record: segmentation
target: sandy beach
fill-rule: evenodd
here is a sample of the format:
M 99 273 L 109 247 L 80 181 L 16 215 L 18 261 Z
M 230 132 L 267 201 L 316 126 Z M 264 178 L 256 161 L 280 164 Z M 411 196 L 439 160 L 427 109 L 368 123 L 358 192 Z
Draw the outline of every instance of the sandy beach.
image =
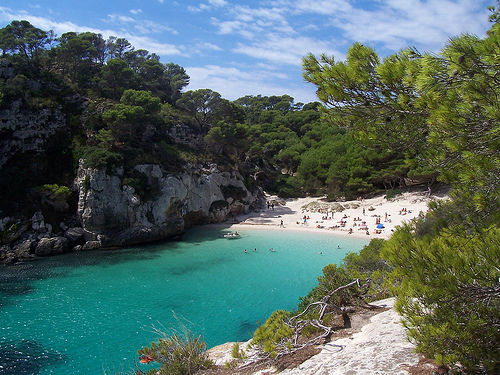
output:
M 388 239 L 396 227 L 415 218 L 428 211 L 428 203 L 433 200 L 446 199 L 446 194 L 429 195 L 428 191 L 404 192 L 389 201 L 384 195 L 373 198 L 341 202 L 328 202 L 322 197 L 311 197 L 285 200 L 275 196 L 266 195 L 268 206 L 262 210 L 237 217 L 238 222 L 231 226 L 231 230 L 242 230 L 249 225 L 257 225 L 267 228 L 286 230 L 298 230 L 319 231 L 334 234 Z

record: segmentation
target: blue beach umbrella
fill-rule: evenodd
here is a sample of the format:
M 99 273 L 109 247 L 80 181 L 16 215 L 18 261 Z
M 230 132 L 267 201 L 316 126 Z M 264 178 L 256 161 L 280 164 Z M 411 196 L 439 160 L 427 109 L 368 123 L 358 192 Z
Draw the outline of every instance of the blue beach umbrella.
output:
M 379 229 L 385 228 L 383 224 L 381 223 L 379 224 L 378 224 L 376 228 Z

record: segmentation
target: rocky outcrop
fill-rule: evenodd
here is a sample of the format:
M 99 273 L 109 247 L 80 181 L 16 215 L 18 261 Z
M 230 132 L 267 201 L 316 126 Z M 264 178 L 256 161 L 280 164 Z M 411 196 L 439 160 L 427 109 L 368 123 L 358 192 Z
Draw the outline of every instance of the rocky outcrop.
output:
M 46 222 L 44 216 L 41 211 L 36 211 L 29 220 L 17 219 L 10 217 L 3 218 L 0 222 L 0 227 L 1 241 L 4 245 L 0 245 L 0 263 L 11 264 L 33 259 L 40 256 L 46 256 L 55 255 L 82 248 L 83 240 L 83 229 L 78 227 L 67 227 L 64 223 L 60 223 L 59 228 L 53 229 L 52 225 Z
M 68 247 L 69 241 L 66 237 L 55 236 L 57 237 L 43 238 L 38 242 L 35 248 L 35 254 L 39 256 L 43 256 L 50 255 L 60 254 L 68 251 Z
M 253 194 L 247 190 L 242 177 L 237 170 L 230 172 L 221 172 L 214 163 L 206 167 L 187 165 L 184 172 L 176 175 L 167 174 L 159 165 L 136 165 L 135 170 L 136 179 L 143 181 L 142 190 L 132 187 L 133 183 L 130 178 L 125 178 L 123 169 L 118 169 L 112 174 L 108 174 L 105 169 L 97 169 L 85 168 L 81 161 L 77 179 L 79 193 L 78 212 L 84 232 L 85 241 L 99 241 L 101 246 L 119 246 L 154 241 L 182 234 L 190 225 L 221 222 L 262 204 L 260 200 L 262 193 Z
M 37 110 L 29 110 L 22 107 L 22 101 L 18 100 L 11 103 L 10 108 L 6 109 L 0 110 L 0 169 L 16 154 L 29 152 L 35 154 L 40 154 L 45 152 L 45 147 L 47 140 L 66 125 L 66 119 L 64 114 L 60 108 L 44 108 Z
M 179 235 L 192 225 L 222 222 L 263 206 L 265 201 L 261 189 L 252 194 L 246 187 L 243 176 L 235 169 L 229 172 L 219 170 L 214 163 L 205 167 L 188 165 L 183 172 L 175 175 L 169 174 L 158 165 L 137 165 L 130 178 L 130 173 L 126 177 L 122 167 L 115 170 L 113 174 L 108 174 L 105 169 L 97 169 L 85 168 L 81 162 L 75 184 L 79 194 L 77 214 L 79 219 L 71 218 L 69 222 L 56 224 L 47 222 L 41 211 L 35 212 L 30 219 L 25 220 L 8 217 L 0 219 L 1 244 L 0 249 L 0 262 L 8 264 L 21 262 L 42 256 L 55 255 L 71 251 L 94 250 L 105 247 L 130 245 L 155 241 Z

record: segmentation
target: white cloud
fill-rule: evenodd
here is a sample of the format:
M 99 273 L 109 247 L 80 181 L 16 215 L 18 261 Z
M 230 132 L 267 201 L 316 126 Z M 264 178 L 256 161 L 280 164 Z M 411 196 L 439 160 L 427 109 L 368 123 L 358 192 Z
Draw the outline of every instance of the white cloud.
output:
M 203 67 L 189 67 L 185 68 L 187 73 L 190 77 L 190 83 L 186 90 L 194 90 L 208 88 L 220 93 L 221 96 L 229 100 L 235 100 L 246 95 L 257 95 L 259 94 L 267 96 L 288 94 L 295 98 L 296 103 L 300 101 L 305 103 L 317 100 L 312 85 L 301 84 L 289 86 L 290 76 L 287 81 L 273 80 L 273 72 L 261 69 L 249 70 L 246 68 L 226 67 L 214 65 L 208 65 Z M 281 76 L 279 78 L 285 78 Z
M 226 5 L 227 5 L 227 1 L 223 0 L 208 0 L 210 4 L 216 7 L 222 7 Z
M 199 50 L 208 50 L 216 51 L 220 51 L 224 50 L 220 47 L 214 44 L 207 42 L 202 42 L 204 43 L 199 43 L 195 45 L 195 48 Z
M 207 5 L 205 4 L 201 4 L 197 7 L 193 6 L 188 6 L 187 10 L 188 9 L 191 12 L 196 13 L 204 11 L 209 9 L 211 8 Z
M 349 13 L 354 11 L 353 7 L 350 3 L 354 1 L 340 0 L 299 0 L 290 2 L 289 6 L 294 8 L 297 11 L 301 13 L 315 13 L 323 15 L 334 15 L 340 13 Z
M 131 26 L 137 32 L 141 34 L 148 34 L 155 33 L 168 32 L 177 35 L 178 33 L 177 31 L 163 24 L 159 24 L 155 22 L 148 20 L 138 20 L 131 17 L 118 14 L 109 14 L 107 20 L 103 20 L 103 22 L 115 23 L 116 24 L 121 25 L 125 24 L 126 30 L 128 32 L 130 32 Z
M 458 5 L 457 1 L 445 0 L 429 0 L 425 2 L 420 0 L 410 1 L 385 0 L 379 3 L 379 8 L 371 11 L 356 9 L 352 13 L 340 14 L 332 17 L 332 24 L 336 27 L 342 29 L 349 40 L 355 41 L 380 43 L 386 48 L 396 51 L 409 45 L 419 45 L 434 51 L 442 47 L 449 37 L 460 34 L 467 27 L 471 33 L 479 33 L 484 27 L 487 17 L 487 10 L 473 0 L 460 0 Z
M 129 12 L 135 15 L 142 13 L 142 10 L 140 9 L 131 9 Z
M 262 59 L 268 61 L 281 65 L 286 64 L 300 66 L 303 56 L 310 52 L 319 53 L 323 52 L 341 57 L 344 55 L 332 47 L 331 43 L 317 40 L 312 38 L 304 37 L 297 37 L 295 38 L 283 36 L 279 34 L 270 34 L 266 40 L 257 42 L 247 45 L 239 43 L 237 47 L 233 49 L 234 52 L 244 54 L 258 59 Z
M 152 38 L 134 35 L 129 34 L 124 36 L 136 49 L 143 49 L 147 50 L 152 53 L 155 53 L 159 55 L 168 56 L 178 55 L 187 56 L 187 54 L 181 50 L 185 48 L 166 43 L 159 42 Z
M 134 19 L 130 17 L 117 14 L 109 14 L 108 17 L 110 22 L 128 23 L 132 23 L 136 21 Z
M 208 0 L 208 4 L 202 3 L 198 6 L 189 6 L 187 7 L 188 11 L 195 13 L 197 13 L 210 10 L 213 8 L 219 8 L 223 7 L 227 5 L 227 1 L 225 0 Z

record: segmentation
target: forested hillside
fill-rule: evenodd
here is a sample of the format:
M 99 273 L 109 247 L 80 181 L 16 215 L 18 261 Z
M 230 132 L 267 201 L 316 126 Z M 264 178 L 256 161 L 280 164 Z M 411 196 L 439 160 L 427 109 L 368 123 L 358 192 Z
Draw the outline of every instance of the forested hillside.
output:
M 184 69 L 174 63 L 162 63 L 157 55 L 133 48 L 125 39 L 112 37 L 105 41 L 99 34 L 72 32 L 57 36 L 34 27 L 25 21 L 14 21 L 0 31 L 1 60 L 0 65 L 0 197 L 0 216 L 30 216 L 40 207 L 50 205 L 55 211 L 70 215 L 77 205 L 74 181 L 81 159 L 84 167 L 120 171 L 124 185 L 132 187 L 141 199 L 154 195 L 137 164 L 153 164 L 173 175 L 193 165 L 217 164 L 219 168 L 241 172 L 248 190 L 262 189 L 285 197 L 326 194 L 330 199 L 350 198 L 398 188 L 413 183 L 445 182 L 452 185 L 451 201 L 431 206 L 429 214 L 398 229 L 387 242 L 371 244 L 370 265 L 351 255 L 344 267 L 327 266 L 319 284 L 328 286 L 314 290 L 308 298 L 329 296 L 330 292 L 342 286 L 342 296 L 331 299 L 338 312 L 350 295 L 366 292 L 355 279 L 370 277 L 370 292 L 391 291 L 398 299 L 397 307 L 418 349 L 441 363 L 460 366 L 466 372 L 496 374 L 500 373 L 500 197 L 500 75 L 500 29 L 498 11 L 493 9 L 492 26 L 484 40 L 471 34 L 451 38 L 439 54 L 422 53 L 411 47 L 381 59 L 374 49 L 356 42 L 349 50 L 346 61 L 336 61 L 334 57 L 308 55 L 303 60 L 304 78 L 317 87 L 318 103 L 295 103 L 291 96 L 246 96 L 231 102 L 210 89 L 186 90 L 190 80 Z M 267 342 L 276 333 L 283 351 L 291 350 L 285 336 L 291 336 L 289 314 L 274 314 L 267 327 L 275 331 L 272 336 L 261 330 L 268 352 L 275 353 L 276 344 Z M 367 266 L 353 269 L 354 260 Z M 232 190 L 229 195 L 238 195 L 241 190 Z
M 353 131 L 336 125 L 323 116 L 322 105 L 318 103 L 295 103 L 291 96 L 246 96 L 231 102 L 210 89 L 185 91 L 190 79 L 185 70 L 174 63 L 163 63 L 154 53 L 134 48 L 126 39 L 114 37 L 104 40 L 101 35 L 90 32 L 69 32 L 57 37 L 50 31 L 40 30 L 26 21 L 15 21 L 0 30 L 0 47 L 2 51 L 0 70 L 0 94 L 2 158 L 0 192 L 3 197 L 0 208 L 4 215 L 29 213 L 39 204 L 40 191 L 46 184 L 71 188 L 80 159 L 84 158 L 86 167 L 124 167 L 130 185 L 140 189 L 141 181 L 132 169 L 136 164 L 157 163 L 171 173 L 179 172 L 188 163 L 215 162 L 220 165 L 239 166 L 248 176 L 248 182 L 286 197 L 308 194 L 326 194 L 333 199 L 369 194 L 380 189 L 389 189 L 404 186 L 409 177 L 418 182 L 433 182 L 437 174 L 424 169 L 416 149 L 410 152 L 363 145 L 358 142 Z M 40 118 L 42 111 L 49 121 L 58 118 L 58 125 L 44 131 L 35 142 L 31 137 L 44 126 L 35 124 L 27 131 L 12 124 L 12 118 L 23 114 Z M 198 142 L 176 140 L 179 128 Z M 28 148 L 30 139 L 34 145 Z

